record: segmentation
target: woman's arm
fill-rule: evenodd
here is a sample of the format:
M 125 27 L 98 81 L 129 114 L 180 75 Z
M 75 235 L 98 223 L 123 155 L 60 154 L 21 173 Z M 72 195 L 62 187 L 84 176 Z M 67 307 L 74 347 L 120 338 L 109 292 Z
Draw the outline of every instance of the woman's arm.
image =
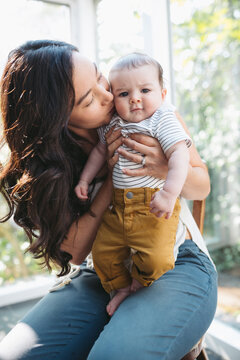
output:
M 190 163 L 187 177 L 181 195 L 187 199 L 192 200 L 202 200 L 206 198 L 210 192 L 210 180 L 207 167 L 200 157 L 200 156 L 194 144 L 193 143 L 189 150 L 190 152 Z M 185 123 L 179 113 L 176 112 L 176 116 L 182 125 L 187 134 L 190 136 L 189 131 Z
M 93 242 L 95 238 L 98 229 L 101 222 L 102 217 L 106 208 L 110 204 L 112 195 L 112 181 L 111 174 L 110 171 L 108 177 L 98 192 L 93 201 L 91 206 L 91 210 L 80 217 L 77 221 L 72 224 L 66 238 L 63 242 L 61 246 L 61 250 L 68 252 L 72 255 L 71 263 L 79 265 L 83 262 L 91 250 Z
M 121 147 L 122 142 L 129 147 L 145 155 L 145 167 L 135 170 L 126 169 L 125 174 L 133 176 L 142 176 L 146 175 L 164 179 L 166 179 L 168 168 L 167 160 L 158 141 L 151 137 L 140 134 L 132 134 L 130 138 L 123 138 L 118 130 L 109 134 L 107 141 L 108 143 L 109 156 L 113 156 L 113 161 L 115 161 L 114 151 L 117 149 L 118 153 L 122 155 L 126 158 L 137 163 L 142 163 L 142 156 L 128 152 Z M 203 161 L 201 159 L 193 143 L 189 149 L 190 161 L 188 173 L 181 195 L 187 199 L 192 200 L 201 200 L 207 197 L 210 191 L 210 181 L 207 168 Z M 186 124 L 178 113 L 175 114 L 187 133 L 189 134 Z

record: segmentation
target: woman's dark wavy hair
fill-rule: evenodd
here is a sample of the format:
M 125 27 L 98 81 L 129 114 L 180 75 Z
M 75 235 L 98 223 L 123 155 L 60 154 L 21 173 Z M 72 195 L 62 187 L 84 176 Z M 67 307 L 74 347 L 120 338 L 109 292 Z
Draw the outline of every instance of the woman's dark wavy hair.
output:
M 1 109 L 3 124 L 3 143 L 7 143 L 10 150 L 10 158 L 6 165 L 0 167 L 0 190 L 7 201 L 9 208 L 9 212 L 0 222 L 7 221 L 13 214 L 15 222 L 25 230 L 30 241 L 29 250 L 37 259 L 44 258 L 43 262 L 51 271 L 51 263 L 57 263 L 61 269 L 59 276 L 67 274 L 70 268 L 69 263 L 72 255 L 60 250 L 60 246 L 72 222 L 84 213 L 89 205 L 81 203 L 74 194 L 74 189 L 87 158 L 79 141 L 68 129 L 68 121 L 74 104 L 75 98 L 72 77 L 72 53 L 79 50 L 72 45 L 57 41 L 44 40 L 42 41 L 30 41 L 10 52 L 1 80 Z

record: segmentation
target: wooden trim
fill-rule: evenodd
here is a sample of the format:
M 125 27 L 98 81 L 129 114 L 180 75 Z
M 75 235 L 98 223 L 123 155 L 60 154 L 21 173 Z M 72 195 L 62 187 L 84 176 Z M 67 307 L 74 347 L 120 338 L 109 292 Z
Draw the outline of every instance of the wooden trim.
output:
M 205 199 L 203 200 L 194 200 L 193 203 L 193 208 L 192 213 L 195 221 L 202 235 L 203 233 L 204 226 L 205 208 Z

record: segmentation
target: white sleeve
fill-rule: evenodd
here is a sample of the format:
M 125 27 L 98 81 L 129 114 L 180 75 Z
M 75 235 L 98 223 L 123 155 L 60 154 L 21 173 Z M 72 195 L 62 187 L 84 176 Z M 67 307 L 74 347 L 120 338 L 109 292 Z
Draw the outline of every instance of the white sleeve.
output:
M 114 115 L 111 120 L 109 124 L 101 126 L 102 127 L 97 128 L 97 130 L 100 142 L 104 144 L 106 144 L 105 134 L 114 126 L 117 124 L 118 124 L 118 115 Z
M 164 153 L 172 146 L 177 143 L 181 141 L 185 141 L 188 148 L 191 146 L 192 142 L 191 138 L 187 135 L 181 124 L 176 117 L 175 113 L 171 109 L 165 110 L 158 109 L 154 115 L 153 121 L 154 131 L 153 130 L 154 135 L 159 141 Z

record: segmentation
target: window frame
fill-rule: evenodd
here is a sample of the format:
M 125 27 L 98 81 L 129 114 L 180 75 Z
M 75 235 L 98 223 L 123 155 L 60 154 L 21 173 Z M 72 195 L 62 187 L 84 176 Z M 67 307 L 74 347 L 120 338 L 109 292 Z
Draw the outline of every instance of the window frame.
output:
M 168 90 L 167 99 L 173 104 L 175 104 L 175 88 L 173 66 L 172 34 L 171 27 L 170 4 L 170 0 L 151 0 L 151 14 L 144 14 L 143 21 L 144 43 L 144 51 L 154 58 L 159 61 L 162 66 L 164 70 L 164 78 L 167 82 L 166 86 Z
M 72 43 L 78 47 L 79 51 L 89 58 L 93 61 L 96 61 L 97 57 L 97 45 L 96 22 L 96 8 L 99 0 L 33 0 L 36 1 L 40 1 L 52 4 L 69 6 L 70 10 L 71 35 Z M 87 36 L 85 35 L 87 32 Z

